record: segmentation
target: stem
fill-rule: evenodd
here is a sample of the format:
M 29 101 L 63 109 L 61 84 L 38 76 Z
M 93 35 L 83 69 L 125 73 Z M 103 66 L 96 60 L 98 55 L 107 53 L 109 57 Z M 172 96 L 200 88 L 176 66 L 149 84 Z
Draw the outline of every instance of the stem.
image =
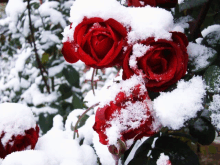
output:
M 200 32 L 200 28 L 202 24 L 203 23 L 206 16 L 208 12 L 210 5 L 212 1 L 213 0 L 208 0 L 208 2 L 204 3 L 203 7 L 202 7 L 197 19 L 195 22 L 195 23 L 192 28 L 191 32 L 190 32 L 193 39 L 196 39 L 199 32 Z
M 88 108 L 79 118 L 75 125 L 74 130 L 74 134 L 73 139 L 75 139 L 75 134 L 77 131 L 78 125 L 81 120 L 89 110 L 93 108 L 98 105 L 99 105 L 99 102 L 95 104 Z
M 95 96 L 94 85 L 94 78 L 96 70 L 97 69 L 93 69 L 92 77 L 91 80 L 91 84 L 94 97 Z
M 34 47 L 35 55 L 38 66 L 40 70 L 41 75 L 46 87 L 48 93 L 50 94 L 50 89 L 48 83 L 47 85 L 47 81 L 44 75 L 44 71 L 47 75 L 48 73 L 45 69 L 40 60 L 39 55 L 38 55 L 35 41 L 33 27 L 32 28 L 31 14 L 30 9 L 31 11 L 30 4 L 30 0 L 26 1 L 28 2 L 28 7 L 27 5 L 28 9 L 29 23 L 31 34 L 32 40 Z

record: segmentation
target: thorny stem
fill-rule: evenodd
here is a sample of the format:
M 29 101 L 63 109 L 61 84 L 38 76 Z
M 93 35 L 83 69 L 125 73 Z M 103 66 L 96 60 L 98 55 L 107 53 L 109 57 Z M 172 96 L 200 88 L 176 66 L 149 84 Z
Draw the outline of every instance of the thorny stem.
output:
M 81 120 L 89 110 L 97 106 L 98 104 L 99 106 L 99 102 L 95 104 L 88 108 L 79 118 L 75 125 L 74 130 L 74 134 L 73 139 L 75 139 L 75 137 L 76 131 L 78 136 L 78 133 L 77 131 L 78 125 Z
M 94 78 L 96 71 L 96 69 L 93 69 L 92 77 L 91 80 L 91 84 L 94 97 L 95 96 L 94 85 Z
M 50 89 L 48 83 L 47 85 L 47 81 L 44 75 L 44 71 L 47 75 L 48 73 L 45 69 L 40 60 L 39 55 L 38 55 L 35 41 L 33 28 L 32 25 L 31 16 L 30 9 L 31 11 L 30 6 L 30 0 L 26 1 L 28 2 L 28 7 L 27 5 L 28 9 L 29 23 L 31 34 L 32 40 L 34 47 L 35 55 L 37 62 L 38 66 L 40 70 L 41 75 L 46 87 L 48 93 L 50 94 Z
M 205 18 L 208 12 L 210 5 L 212 1 L 213 0 L 208 0 L 208 2 L 204 3 L 203 7 L 202 7 L 197 19 L 195 22 L 195 24 L 192 29 L 191 31 L 191 35 L 193 39 L 196 39 L 199 32 L 201 26 L 204 21 Z

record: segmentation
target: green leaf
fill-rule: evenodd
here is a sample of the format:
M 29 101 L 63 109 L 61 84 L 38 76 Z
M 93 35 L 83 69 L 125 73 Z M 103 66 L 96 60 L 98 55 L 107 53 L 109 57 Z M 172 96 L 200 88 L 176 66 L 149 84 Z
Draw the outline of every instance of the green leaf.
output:
M 204 74 L 204 78 L 207 86 L 207 90 L 212 93 L 216 93 L 220 92 L 220 68 L 218 66 L 214 65 L 213 65 L 209 67 Z
M 202 40 L 202 44 L 209 46 L 213 48 L 219 52 L 220 48 L 219 49 L 220 43 L 220 27 L 218 31 L 214 31 L 206 35 L 204 39 Z
M 41 61 L 43 62 L 41 63 L 45 63 L 48 62 L 49 58 L 49 54 L 47 53 L 43 53 Z
M 187 144 L 178 139 L 171 137 L 165 136 L 161 136 L 163 137 L 158 138 L 156 142 L 155 143 L 155 149 L 169 156 L 170 160 L 172 165 L 199 165 L 199 160 L 197 156 L 190 148 Z M 154 160 L 155 158 L 156 157 L 152 153 Z M 157 152 L 157 157 L 159 158 L 158 154 Z M 155 150 L 151 151 L 153 152 Z
M 199 143 L 203 145 L 209 145 L 214 141 L 215 137 L 215 129 L 213 125 L 207 120 L 205 118 L 201 117 L 202 118 L 198 118 L 193 124 L 189 126 L 189 132 L 193 137 L 197 138 Z
M 81 119 L 79 123 L 77 128 L 78 128 L 82 127 L 85 123 L 86 121 L 89 117 L 86 113 Z
M 59 88 L 58 87 L 58 91 L 60 91 L 61 95 L 61 97 L 63 100 L 69 98 L 71 95 L 72 97 L 72 91 L 70 86 L 66 84 L 61 84 Z
M 149 165 L 148 162 L 148 158 L 147 156 L 150 150 L 151 150 L 151 146 L 153 142 L 155 137 L 151 137 L 149 138 L 143 142 L 139 148 L 137 149 L 133 158 L 129 163 L 128 165 L 135 165 L 139 164 L 142 165 Z
M 206 2 L 208 2 L 208 0 L 184 0 L 184 3 L 179 4 L 179 10 L 180 12 L 184 10 L 193 8 L 201 5 Z
M 62 70 L 64 76 L 70 85 L 75 87 L 79 88 L 79 74 L 73 67 L 69 66 L 68 66 L 64 68 L 63 71 Z
M 74 109 L 81 108 L 83 108 L 84 107 L 83 100 L 78 97 L 80 96 L 77 96 L 77 95 L 73 93 L 73 96 L 72 103 L 74 107 Z

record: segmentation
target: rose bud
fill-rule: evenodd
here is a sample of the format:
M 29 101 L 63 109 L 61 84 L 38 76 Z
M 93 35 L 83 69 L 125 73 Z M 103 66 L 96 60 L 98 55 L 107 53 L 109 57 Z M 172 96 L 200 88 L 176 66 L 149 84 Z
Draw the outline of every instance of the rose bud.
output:
M 188 57 L 187 51 L 186 46 L 187 48 L 188 42 L 187 38 L 184 33 L 176 32 L 171 32 L 172 36 L 172 40 L 158 39 L 157 41 L 152 37 L 140 42 L 139 44 L 136 44 L 132 47 L 128 48 L 126 54 L 125 58 L 123 62 L 123 80 L 130 78 L 132 75 L 136 74 L 142 76 L 145 80 L 146 89 L 156 92 L 162 91 L 166 89 L 171 85 L 175 83 L 182 78 L 185 74 L 187 69 Z M 135 54 L 136 45 L 139 51 L 143 48 L 142 54 L 140 55 Z
M 36 124 L 34 117 L 31 110 L 27 107 L 24 105 L 13 103 L 2 103 L 4 104 L 0 104 L 0 158 L 4 158 L 9 154 L 16 151 L 20 151 L 30 149 L 34 149 L 39 137 L 39 128 Z
M 128 6 L 141 7 L 145 7 L 143 6 L 149 5 L 153 7 L 157 7 L 156 6 L 163 8 L 172 8 L 176 6 L 178 2 L 178 0 L 128 0 Z
M 140 139 L 144 136 L 151 136 L 155 134 L 155 131 L 153 127 L 154 119 L 152 112 L 152 103 L 145 88 L 144 84 L 137 84 L 133 86 L 126 86 L 126 84 L 132 84 L 131 81 L 121 85 L 120 90 L 116 94 L 116 95 L 110 102 L 103 105 L 98 108 L 96 112 L 95 121 L 93 128 L 99 135 L 99 140 L 103 145 L 116 146 L 112 149 L 111 147 L 111 153 L 115 153 L 114 155 L 121 153 L 120 149 L 123 147 L 118 146 L 118 141 L 122 141 L 128 149 L 132 145 L 133 141 Z M 108 90 L 112 92 L 113 91 L 115 92 L 114 88 L 110 87 Z M 133 79 L 134 80 L 137 76 L 134 76 Z
M 79 24 L 75 27 L 74 36 L 74 41 L 68 41 L 64 42 L 64 45 L 62 51 L 63 55 L 67 62 L 73 63 L 79 60 L 83 61 L 87 65 L 96 68 L 112 67 L 114 65 L 120 64 L 124 56 L 123 53 L 123 49 L 126 44 L 127 30 L 122 24 L 115 20 L 111 18 L 107 20 L 101 18 L 95 17 L 93 18 L 86 18 Z

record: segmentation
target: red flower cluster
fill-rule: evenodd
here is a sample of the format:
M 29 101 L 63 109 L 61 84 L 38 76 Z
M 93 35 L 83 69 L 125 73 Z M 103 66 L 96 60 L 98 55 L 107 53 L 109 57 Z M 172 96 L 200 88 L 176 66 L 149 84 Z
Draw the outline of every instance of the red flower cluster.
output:
M 28 129 L 30 130 L 25 130 L 25 135 L 18 135 L 14 136 L 14 134 L 9 141 L 3 147 L 1 140 L 5 135 L 5 133 L 3 132 L 1 133 L 0 140 L 0 158 L 4 158 L 9 154 L 16 151 L 21 151 L 27 149 L 27 148 L 34 149 L 39 137 L 39 128 L 36 124 L 35 130 L 34 128 Z
M 179 0 L 128 0 L 128 6 L 141 7 L 148 5 L 152 6 L 153 7 L 160 6 L 158 7 L 167 8 L 171 8 L 175 7 L 178 1 Z
M 152 124 L 154 120 L 150 110 L 151 102 L 149 98 L 146 90 L 142 91 L 140 87 L 142 85 L 137 85 L 130 89 L 130 93 L 126 94 L 124 91 L 120 91 L 112 101 L 108 104 L 103 107 L 98 109 L 96 113 L 95 122 L 93 129 L 99 134 L 100 142 L 105 145 L 109 144 L 109 138 L 110 138 L 107 134 L 109 128 L 116 124 L 119 129 L 119 137 L 125 144 L 127 140 L 131 139 L 136 140 L 141 138 L 144 136 L 151 136 L 155 133 L 152 129 Z M 114 136 L 113 134 L 109 136 Z
M 108 135 L 114 124 L 117 125 L 119 136 L 117 138 L 124 142 L 131 139 L 136 140 L 141 138 L 144 136 L 150 136 L 155 133 L 152 129 L 152 124 L 154 120 L 150 108 L 150 100 L 148 96 L 147 90 L 158 92 L 166 89 L 184 76 L 187 70 L 188 56 L 186 48 L 188 44 L 188 40 L 184 34 L 179 32 L 171 32 L 171 40 L 161 39 L 155 40 L 155 38 L 151 37 L 141 41 L 138 41 L 132 45 L 127 43 L 127 36 L 129 32 L 124 26 L 124 25 L 112 18 L 106 20 L 96 17 L 92 18 L 84 18 L 82 22 L 75 27 L 73 37 L 73 41 L 68 40 L 64 42 L 62 52 L 67 62 L 73 63 L 79 60 L 83 61 L 88 66 L 95 68 L 102 68 L 111 67 L 115 65 L 120 65 L 123 69 L 123 80 L 129 79 L 133 76 L 137 75 L 142 78 L 144 86 L 146 87 L 144 93 L 140 88 L 141 85 L 131 87 L 129 96 L 125 91 L 121 90 L 112 101 L 104 106 L 99 108 L 96 113 L 95 124 L 93 127 L 95 131 L 99 134 L 100 142 L 105 145 L 110 145 L 114 144 Z M 169 8 L 173 7 L 177 4 L 177 0 L 128 0 L 128 6 L 133 6 L 138 7 L 148 5 Z M 135 55 L 134 46 L 136 44 L 147 48 L 143 55 Z M 72 24 L 69 28 L 72 29 Z M 135 59 L 133 63 L 131 61 Z

